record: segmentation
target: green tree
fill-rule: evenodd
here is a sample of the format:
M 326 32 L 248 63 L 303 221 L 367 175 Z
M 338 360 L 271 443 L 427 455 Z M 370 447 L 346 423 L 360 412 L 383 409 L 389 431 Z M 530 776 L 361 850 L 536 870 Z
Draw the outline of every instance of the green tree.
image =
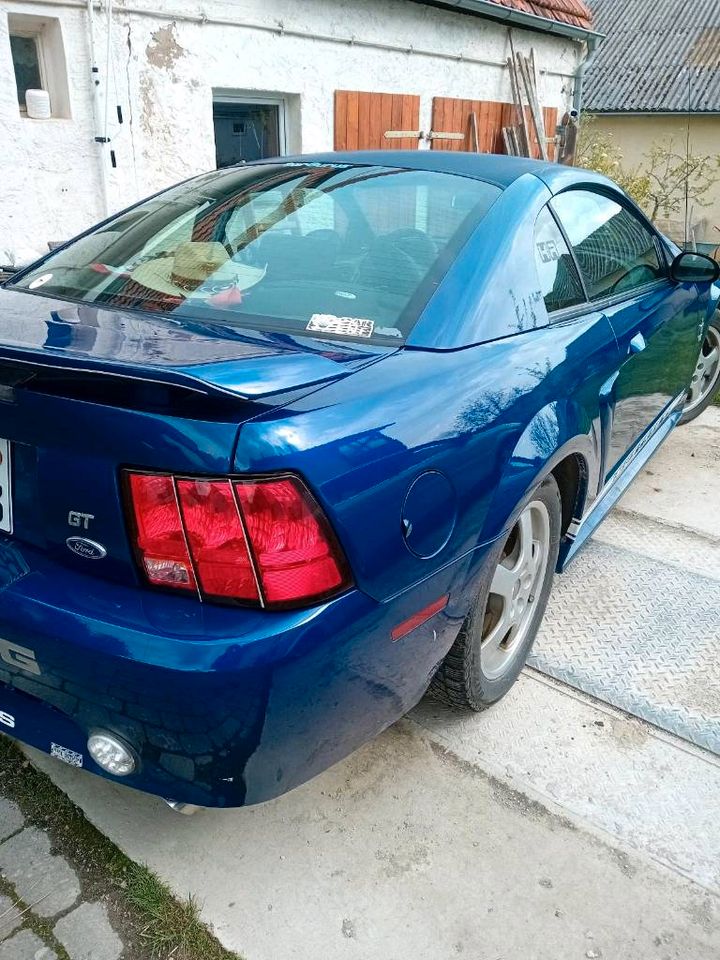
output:
M 698 155 L 677 149 L 672 140 L 668 142 L 655 141 L 639 167 L 629 169 L 624 166 L 622 152 L 611 134 L 597 128 L 595 116 L 584 116 L 580 127 L 575 165 L 599 172 L 615 180 L 645 211 L 652 221 L 661 216 L 667 219 L 682 213 L 687 203 L 687 208 L 708 206 L 707 194 L 720 177 L 720 155 Z
M 595 171 L 611 178 L 643 208 L 647 208 L 650 196 L 650 181 L 645 173 L 637 169 L 627 170 L 623 165 L 623 156 L 611 133 L 597 129 L 595 116 L 584 116 L 580 125 L 576 153 L 576 166 Z
M 654 220 L 660 214 L 666 218 L 678 215 L 687 205 L 705 207 L 711 204 L 706 198 L 708 192 L 717 181 L 720 170 L 720 156 L 700 155 L 677 151 L 672 140 L 665 144 L 656 140 L 646 156 L 645 174 L 648 180 L 647 197 L 644 205 L 650 218 Z

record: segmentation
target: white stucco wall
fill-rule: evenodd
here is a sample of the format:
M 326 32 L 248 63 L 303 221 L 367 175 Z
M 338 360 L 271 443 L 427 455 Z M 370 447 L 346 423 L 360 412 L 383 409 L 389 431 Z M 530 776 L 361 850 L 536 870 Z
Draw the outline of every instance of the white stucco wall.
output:
M 429 130 L 433 95 L 511 101 L 508 70 L 494 63 L 479 64 L 262 32 L 241 24 L 255 22 L 382 43 L 435 50 L 502 63 L 509 54 L 508 28 L 492 22 L 403 0 L 303 0 L 207 0 L 201 7 L 209 21 L 201 24 L 182 19 L 200 16 L 200 7 L 190 0 L 116 0 L 112 34 L 112 69 L 110 73 L 110 132 L 118 168 L 110 170 L 106 149 L 107 206 L 112 211 L 179 180 L 215 166 L 212 90 L 278 92 L 290 96 L 288 149 L 309 152 L 333 148 L 333 96 L 336 88 L 416 94 L 421 96 L 421 129 Z M 29 250 L 45 251 L 47 242 L 71 236 L 106 213 L 100 163 L 103 150 L 95 145 L 86 13 L 75 0 L 29 3 L 24 0 L 0 0 L 0 264 Z M 19 116 L 7 30 L 7 12 L 54 16 L 61 20 L 70 89 L 71 119 L 32 121 Z M 581 45 L 564 38 L 514 30 L 516 48 L 527 52 L 533 46 L 540 73 L 541 103 L 565 110 L 572 94 L 572 78 L 582 54 Z M 103 14 L 95 13 L 96 59 L 104 74 L 106 26 Z M 117 127 L 114 104 L 121 104 L 126 123 Z M 168 15 L 145 15 L 129 10 L 160 8 Z M 238 21 L 238 26 L 213 23 L 214 18 Z

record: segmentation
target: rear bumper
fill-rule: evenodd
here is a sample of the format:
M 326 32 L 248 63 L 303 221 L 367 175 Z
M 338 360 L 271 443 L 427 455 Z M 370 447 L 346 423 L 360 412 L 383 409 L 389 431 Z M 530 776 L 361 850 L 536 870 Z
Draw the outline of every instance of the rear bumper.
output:
M 199 604 L 194 600 L 105 582 L 70 571 L 8 540 L 0 544 L 0 731 L 111 780 L 87 755 L 86 740 L 92 730 L 109 730 L 131 743 L 140 757 L 140 770 L 118 782 L 175 800 L 209 806 L 239 806 L 271 799 L 317 774 L 387 727 L 417 702 L 453 640 L 464 614 L 463 603 L 457 601 L 397 642 L 391 640 L 392 629 L 441 595 L 461 596 L 469 563 L 452 565 L 391 602 L 378 603 L 357 590 L 308 611 L 276 613 Z

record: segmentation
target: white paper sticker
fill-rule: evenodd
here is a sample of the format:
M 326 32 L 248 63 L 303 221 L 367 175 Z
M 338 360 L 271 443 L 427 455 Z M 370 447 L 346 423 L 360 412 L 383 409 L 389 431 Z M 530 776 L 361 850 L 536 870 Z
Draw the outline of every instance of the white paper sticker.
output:
M 36 289 L 43 285 L 53 278 L 53 273 L 47 273 L 38 277 L 31 281 L 28 285 L 28 289 Z
M 313 314 L 306 329 L 311 331 L 367 338 L 371 337 L 374 329 L 374 321 L 367 319 L 337 316 L 330 314 Z
M 50 755 L 74 767 L 83 767 L 83 756 L 82 754 L 52 742 L 51 745 Z

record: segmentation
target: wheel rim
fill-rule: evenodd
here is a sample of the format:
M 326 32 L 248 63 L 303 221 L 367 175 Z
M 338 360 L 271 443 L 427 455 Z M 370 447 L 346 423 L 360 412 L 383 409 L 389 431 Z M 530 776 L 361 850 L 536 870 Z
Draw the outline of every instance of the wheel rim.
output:
M 492 580 L 483 621 L 480 651 L 482 672 L 489 679 L 497 679 L 505 673 L 526 638 L 534 616 L 537 599 L 542 587 L 548 563 L 550 539 L 550 516 L 543 501 L 532 501 L 521 513 L 507 540 Z
M 720 332 L 712 325 L 707 331 L 691 382 L 685 412 L 691 412 L 701 405 L 717 388 L 720 377 Z

